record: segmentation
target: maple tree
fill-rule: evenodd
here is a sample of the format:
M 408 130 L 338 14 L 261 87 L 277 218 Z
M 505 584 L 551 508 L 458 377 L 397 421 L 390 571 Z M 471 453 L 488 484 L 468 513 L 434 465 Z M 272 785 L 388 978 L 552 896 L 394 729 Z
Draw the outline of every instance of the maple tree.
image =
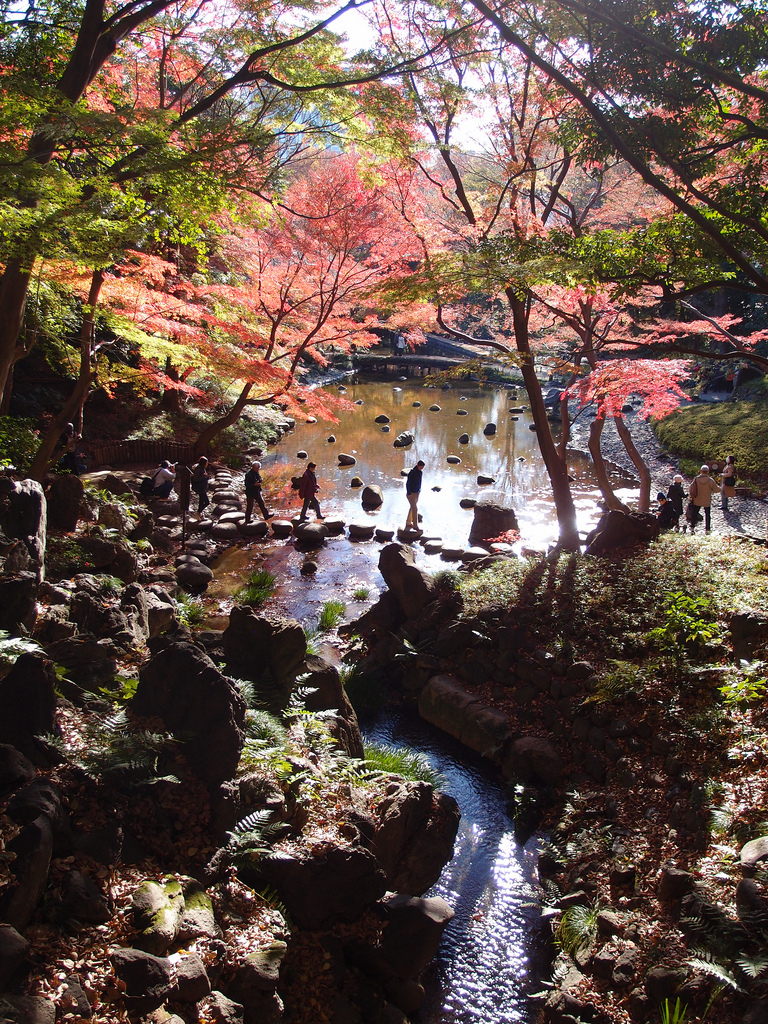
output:
M 173 243 L 198 240 L 203 226 L 227 204 L 234 189 L 272 192 L 282 165 L 314 135 L 340 134 L 366 98 L 366 88 L 421 57 L 414 49 L 391 65 L 375 50 L 350 56 L 330 29 L 339 15 L 358 6 L 354 0 L 316 16 L 314 5 L 226 4 L 142 0 L 112 9 L 105 0 L 88 0 L 80 9 L 53 0 L 44 6 L 7 6 L 1 43 L 0 196 L 5 222 L 0 253 L 4 266 L 0 286 L 0 391 L 5 392 L 13 362 L 26 355 L 32 335 L 23 331 L 23 314 L 35 257 L 70 258 L 89 264 L 94 233 L 126 221 L 135 226 L 134 248 L 143 236 Z

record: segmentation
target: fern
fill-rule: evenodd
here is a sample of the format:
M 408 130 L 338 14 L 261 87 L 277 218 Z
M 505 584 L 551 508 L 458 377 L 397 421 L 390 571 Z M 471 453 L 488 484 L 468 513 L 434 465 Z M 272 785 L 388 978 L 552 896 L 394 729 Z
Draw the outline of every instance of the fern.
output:
M 271 844 L 283 834 L 286 827 L 285 823 L 280 821 L 272 822 L 273 811 L 264 809 L 251 813 L 239 821 L 229 834 L 226 850 L 233 863 L 240 865 L 250 863 L 262 857 L 272 855 Z
M 745 955 L 740 955 L 735 958 L 735 962 L 748 978 L 752 980 L 758 979 L 768 971 L 768 956 L 759 956 L 749 957 Z
M 591 944 L 597 933 L 597 918 L 600 907 L 596 904 L 592 906 L 574 906 L 567 909 L 563 914 L 555 932 L 555 941 L 564 951 L 572 955 Z
M 713 959 L 706 954 L 690 957 L 687 962 L 694 969 L 715 979 L 722 985 L 729 987 L 738 993 L 744 994 L 745 990 L 741 986 L 733 973 L 723 964 Z

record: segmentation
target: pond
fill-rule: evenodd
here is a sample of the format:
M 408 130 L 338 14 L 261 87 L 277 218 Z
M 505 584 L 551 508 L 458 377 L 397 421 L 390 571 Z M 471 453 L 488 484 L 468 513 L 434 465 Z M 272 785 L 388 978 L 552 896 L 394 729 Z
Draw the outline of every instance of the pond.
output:
M 323 516 L 395 530 L 405 524 L 408 509 L 403 476 L 420 459 L 426 463 L 419 507 L 425 536 L 440 537 L 446 546 L 467 547 L 474 512 L 460 507 L 461 498 L 494 498 L 515 509 L 520 527 L 520 546 L 543 550 L 557 539 L 557 523 L 549 482 L 533 429 L 525 392 L 497 386 L 464 385 L 445 390 L 427 387 L 415 380 L 372 381 L 356 378 L 330 388 L 342 388 L 349 407 L 339 413 L 340 423 L 301 423 L 261 459 L 267 505 L 285 517 L 295 515 L 301 504 L 289 481 L 303 472 L 309 460 L 316 462 Z M 233 549 L 220 560 L 210 596 L 219 599 L 221 620 L 228 613 L 232 592 L 249 569 L 264 564 L 281 582 L 272 609 L 308 621 L 328 599 L 340 599 L 349 605 L 349 618 L 355 614 L 353 593 L 368 589 L 374 601 L 383 585 L 377 566 L 381 543 L 350 541 L 344 536 L 329 539 L 326 546 L 311 556 L 318 562 L 318 574 L 307 578 L 299 571 L 307 557 L 290 543 L 254 544 L 248 549 Z M 601 511 L 597 503 L 600 496 L 588 456 L 576 451 L 568 460 L 579 529 L 584 535 L 596 524 Z M 385 501 L 376 512 L 366 512 L 361 506 L 361 489 L 350 486 L 354 476 L 380 487 Z M 433 572 L 450 566 L 437 555 L 427 555 L 417 546 L 418 564 Z M 392 444 L 401 431 L 412 431 L 415 442 L 405 449 Z M 352 455 L 357 463 L 349 468 L 337 465 L 339 452 Z M 390 418 L 388 433 L 374 420 L 382 414 Z M 477 485 L 478 473 L 494 478 L 493 485 Z M 490 423 L 496 424 L 496 434 L 486 437 L 483 429 Z M 619 496 L 628 499 L 637 491 L 616 489 Z M 462 459 L 458 466 L 446 463 L 450 454 Z M 467 445 L 457 440 L 464 432 L 470 436 Z M 307 451 L 308 459 L 297 459 L 298 451 Z

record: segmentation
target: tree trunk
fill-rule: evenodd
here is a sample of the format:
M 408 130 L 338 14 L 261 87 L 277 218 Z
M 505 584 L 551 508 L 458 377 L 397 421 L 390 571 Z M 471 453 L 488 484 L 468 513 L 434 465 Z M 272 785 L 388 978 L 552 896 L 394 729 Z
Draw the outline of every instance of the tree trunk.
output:
M 610 483 L 601 450 L 601 438 L 605 421 L 603 416 L 597 416 L 590 427 L 588 447 L 592 458 L 599 487 L 605 503 L 608 509 L 629 512 L 629 507 L 619 500 Z
M 514 330 L 517 349 L 524 357 L 521 368 L 542 457 L 550 479 L 559 527 L 559 547 L 568 551 L 578 551 L 580 546 L 576 515 L 568 474 L 566 461 L 558 455 L 549 424 L 540 383 L 536 375 L 529 341 L 528 328 L 529 312 L 527 299 L 522 299 L 510 288 L 507 295 L 513 315 Z
M 223 430 L 232 425 L 237 421 L 248 402 L 249 395 L 253 385 L 251 381 L 244 385 L 238 398 L 229 411 L 221 418 L 205 427 L 195 441 L 194 449 L 196 457 L 206 453 L 213 442 Z
M 79 416 L 87 398 L 95 375 L 92 365 L 93 341 L 95 310 L 105 275 L 102 269 L 93 272 L 87 303 L 85 307 L 80 336 L 80 360 L 79 373 L 71 395 L 44 435 L 31 466 L 29 474 L 30 478 L 41 482 L 48 471 L 57 442 L 67 423 L 75 421 Z
M 175 413 L 181 411 L 180 394 L 178 389 L 165 387 L 161 402 L 161 409 L 167 412 Z M 167 356 L 165 366 L 165 375 L 172 381 L 178 383 L 179 379 L 179 375 L 178 370 L 174 367 L 170 356 Z
M 27 294 L 31 273 L 22 269 L 18 260 L 11 259 L 7 264 L 0 282 L 0 393 L 6 394 L 13 365 L 16 360 L 23 357 L 27 352 L 17 345 L 22 326 Z
M 640 480 L 640 491 L 638 501 L 638 512 L 648 512 L 650 508 L 651 476 L 649 468 L 636 448 L 632 439 L 630 432 L 621 416 L 615 416 L 614 420 L 617 431 L 630 457 L 638 472 Z

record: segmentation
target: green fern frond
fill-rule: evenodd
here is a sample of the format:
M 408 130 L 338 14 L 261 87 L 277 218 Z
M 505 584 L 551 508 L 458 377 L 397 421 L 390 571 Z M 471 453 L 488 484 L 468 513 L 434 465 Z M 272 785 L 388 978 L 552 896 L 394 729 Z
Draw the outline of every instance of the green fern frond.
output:
M 734 974 L 724 965 L 713 959 L 703 956 L 695 956 L 688 959 L 687 963 L 694 969 L 700 972 L 716 979 L 719 983 L 732 989 L 736 992 L 743 994 L 744 990 L 739 984 Z
M 759 956 L 749 957 L 745 955 L 740 955 L 735 958 L 735 962 L 739 967 L 750 979 L 755 980 L 759 978 L 768 971 L 768 956 Z

